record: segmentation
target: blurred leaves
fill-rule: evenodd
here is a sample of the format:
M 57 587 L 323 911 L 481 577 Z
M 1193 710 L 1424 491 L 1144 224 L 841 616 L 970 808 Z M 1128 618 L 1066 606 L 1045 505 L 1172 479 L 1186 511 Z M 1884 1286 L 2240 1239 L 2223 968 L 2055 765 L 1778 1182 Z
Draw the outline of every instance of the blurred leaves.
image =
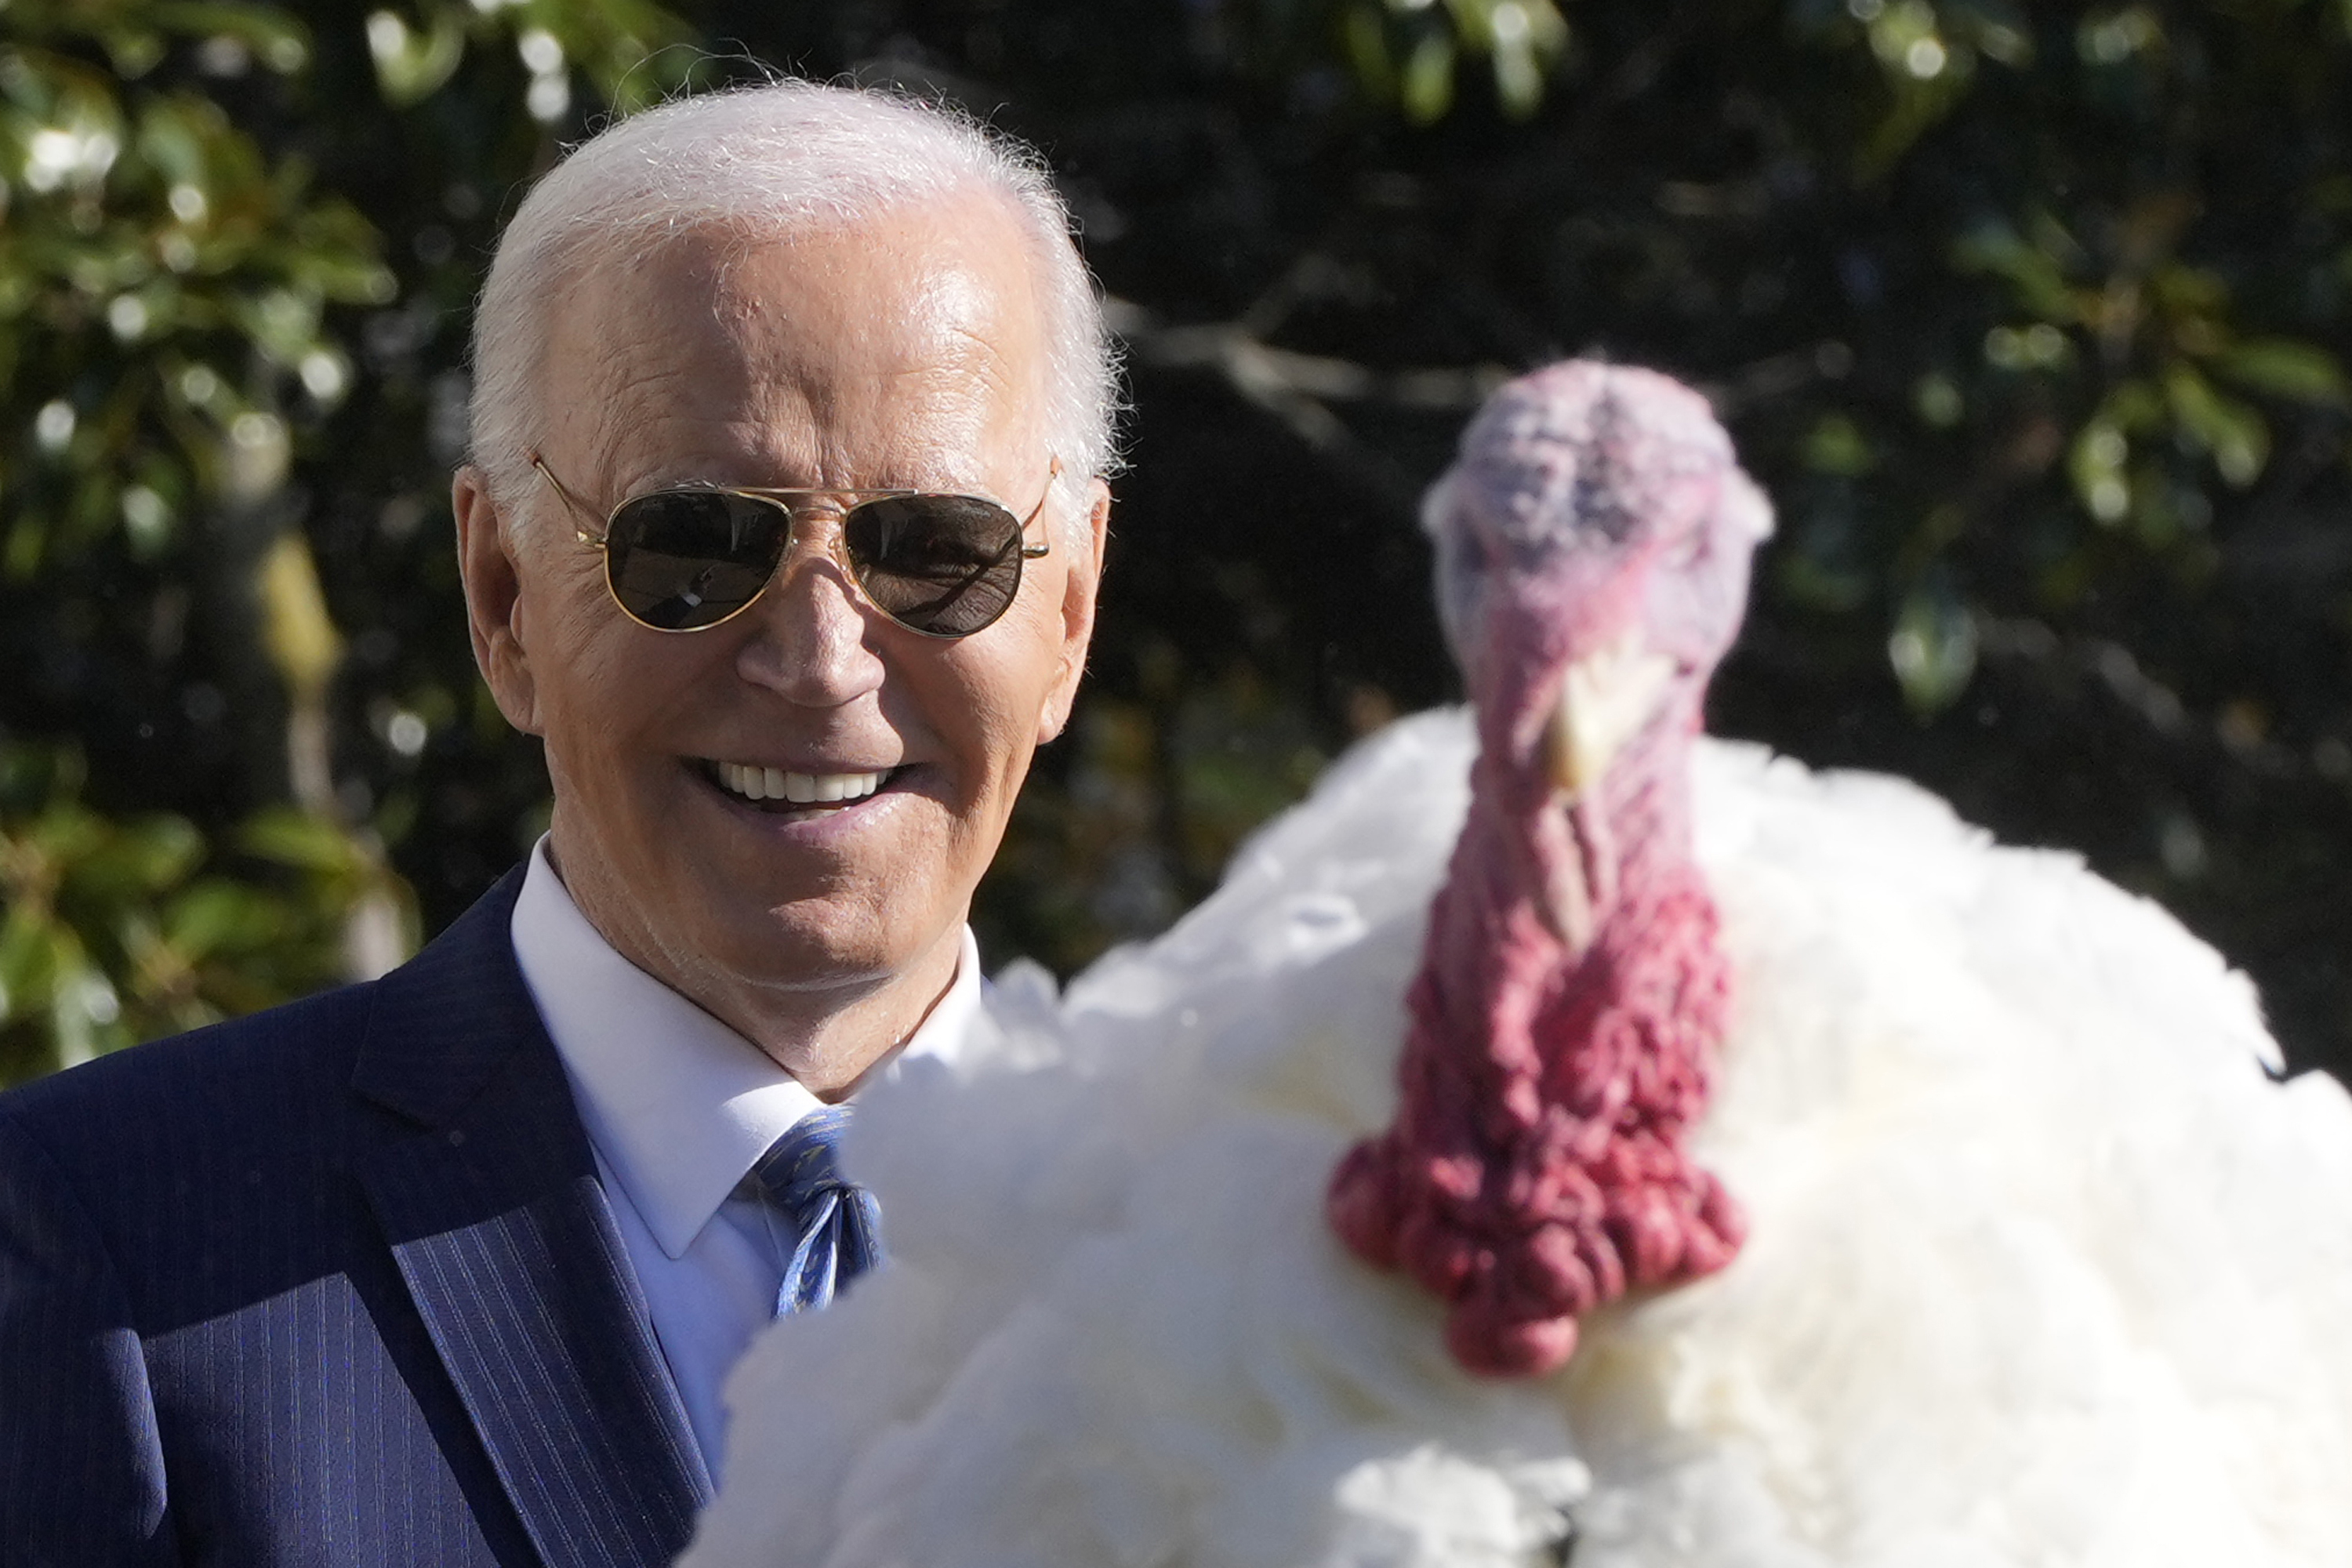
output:
M 1548 79 L 1568 46 L 1570 30 L 1551 0 L 1356 0 L 1342 11 L 1341 31 L 1360 86 L 1373 102 L 1398 106 L 1409 122 L 1425 126 L 1442 119 L 1454 105 L 1458 74 L 1469 63 L 1483 58 L 1488 68 L 1495 102 L 1512 119 L 1532 116 L 1542 102 Z
M 1168 724 L 1122 626 L 1146 611 L 1181 651 L 1182 688 L 1218 686 L 1239 657 L 1333 749 L 1364 679 L 1419 700 L 1433 650 L 1408 600 L 1383 596 L 1349 621 L 1331 565 L 1383 527 L 1409 534 L 1413 493 L 1442 462 L 1478 373 L 1582 352 L 1669 367 L 1709 390 L 1780 511 L 1744 643 L 1715 693 L 1715 721 L 1809 757 L 1911 773 L 2010 837 L 2083 847 L 2107 875 L 2162 898 L 2257 974 L 2291 1051 L 2346 1063 L 2352 1055 L 2352 455 L 2343 367 L 2352 339 L 2352 12 L 2312 0 L 2032 7 L 1993 0 L 1795 0 L 1731 6 L 1568 4 L 1535 100 L 1496 92 L 1449 6 L 1192 0 L 1174 67 L 1121 50 L 1123 108 L 1052 96 L 1028 120 L 1083 174 L 1094 263 L 1129 311 L 1142 429 L 1120 516 L 1131 577 L 1111 579 L 1095 699 L 1155 713 L 1156 747 L 1124 741 L 1116 755 L 1163 756 Z M 889 6 L 892 52 L 984 72 L 1005 102 L 1049 74 L 1017 64 L 1044 30 L 958 29 L 940 10 Z M 1320 496 L 1253 470 L 1259 491 L 1203 476 L 1162 501 L 1168 466 L 1214 471 L 1254 440 L 1288 439 L 1324 479 Z M 1256 608 L 1191 557 L 1221 549 L 1278 582 L 1290 647 L 1255 643 Z M 1180 887 L 1173 785 L 1160 762 L 1126 774 L 1156 832 L 1158 875 Z M 1200 382 L 1221 382 L 1236 412 L 1198 437 L 1171 431 L 1217 420 Z M 1307 517 L 1326 546 L 1319 564 L 1287 549 Z M 1053 862 L 1109 886 L 1108 858 Z M 793 35 L 858 48 L 849 26 Z M 1180 611 L 1168 577 L 1198 584 Z
M 572 108 L 572 70 L 583 69 L 606 107 L 622 113 L 642 107 L 678 86 L 692 63 L 686 54 L 666 62 L 656 58 L 666 48 L 695 40 L 693 31 L 677 16 L 645 0 L 603 0 L 589 5 L 564 0 L 429 0 L 419 14 L 394 7 L 372 10 L 365 18 L 365 37 L 379 86 L 386 100 L 398 107 L 414 106 L 447 86 L 470 48 L 511 47 L 530 75 L 523 105 L 534 121 L 562 121 Z
M 5 571 L 21 581 L 127 530 L 150 554 L 205 503 L 255 501 L 277 489 L 286 470 L 285 403 L 331 405 L 348 384 L 349 350 L 324 323 L 329 306 L 388 302 L 395 287 L 372 226 L 346 201 L 317 194 L 300 159 L 273 160 L 212 100 L 156 69 L 169 40 L 195 34 L 197 56 L 247 50 L 279 72 L 299 71 L 310 52 L 300 26 L 261 6 L 121 5 L 110 7 L 12 8 L 17 42 L 0 47 L 0 163 L 19 168 L 0 238 L 0 299 L 15 305 L 0 341 L 0 396 L 31 438 L 0 458 L 0 481 L 9 491 Z M 93 40 L 147 63 L 138 79 L 120 82 L 71 49 Z
M 1018 822 L 995 866 L 979 921 L 992 950 L 1045 954 L 1068 966 L 1092 957 L 1109 941 L 1140 939 L 1160 931 L 1212 890 L 1234 851 L 1255 827 L 1305 794 L 1330 758 L 1314 719 L 1245 664 L 1231 665 L 1221 679 L 1195 683 L 1184 679 L 1181 654 L 1164 641 L 1148 641 L 1140 650 L 1141 689 L 1136 698 L 1099 697 L 1087 703 L 1066 759 L 1033 780 L 1017 806 Z
M 2104 262 L 2046 211 L 2032 215 L 2030 240 L 2002 223 L 1981 224 L 1954 247 L 1958 266 L 2002 279 L 2029 325 L 2003 324 L 1988 332 L 1984 358 L 1998 370 L 2062 375 L 2100 399 L 2072 438 L 2069 470 L 2076 495 L 2093 521 L 2110 527 L 2136 515 L 2150 525 L 2141 531 L 2147 543 L 2170 542 L 2167 494 L 2177 477 L 2164 465 L 2136 467 L 2129 462 L 2135 437 L 2168 437 L 2177 456 L 2209 458 L 2223 484 L 2242 489 L 2261 477 L 2273 447 L 2270 421 L 2257 405 L 2221 390 L 2215 379 L 2287 403 L 2341 408 L 2345 384 L 2334 355 L 2316 343 L 2283 336 L 2237 341 L 2228 286 L 2215 271 L 2182 263 L 2173 255 L 2198 204 L 2183 191 L 2165 191 L 2145 197 L 2122 216 Z
M 84 767 L 76 751 L 0 745 L 0 1082 L 69 1066 L 116 1047 L 237 1015 L 330 984 L 347 970 L 345 911 L 374 900 L 413 931 L 414 913 L 396 879 L 340 827 L 282 810 L 259 815 L 218 854 L 188 818 L 165 812 L 110 818 L 83 802 Z M 234 874 L 212 868 L 220 858 L 247 862 Z
M 1972 618 L 1944 583 L 1935 582 L 1914 590 L 1903 602 L 1888 641 L 1888 658 L 1907 705 L 1917 714 L 1930 716 L 1949 705 L 1968 688 L 1977 664 L 1977 635 Z
M 152 1035 L 249 1010 L 395 963 L 417 940 L 415 901 L 386 854 L 417 820 L 413 775 L 431 712 L 454 716 L 472 673 L 444 657 L 405 662 L 385 627 L 348 636 L 338 615 L 379 613 L 331 584 L 317 561 L 335 511 L 383 481 L 343 454 L 389 435 L 395 462 L 416 463 L 463 387 L 442 379 L 404 401 L 398 380 L 404 263 L 385 243 L 405 205 L 360 177 L 330 128 L 353 135 L 379 163 L 404 114 L 464 113 L 537 126 L 567 117 L 575 70 L 606 100 L 636 101 L 676 87 L 692 63 L 648 69 L 646 57 L 686 34 L 675 17 L 638 1 L 440 6 L 420 24 L 421 50 L 387 49 L 394 15 L 156 0 L 13 0 L 0 47 L 0 410 L 11 435 L 0 447 L 0 631 L 17 689 L 0 700 L 1 1082 Z M 537 131 L 467 147 L 487 167 L 440 159 L 426 197 L 443 209 L 479 210 L 479 187 L 509 184 L 553 149 Z M 378 738 L 393 775 L 350 763 L 352 713 L 390 702 L 398 717 Z M 415 503 L 398 491 L 375 502 L 398 520 Z M 462 76 L 467 47 L 499 57 Z M 441 362 L 454 364 L 462 332 L 442 338 Z
M 2347 404 L 2347 385 L 2343 372 L 2330 353 L 2314 344 L 2289 339 L 2263 339 L 2243 342 L 2221 351 L 2213 358 L 2213 366 L 2221 375 L 2251 391 L 2294 402 L 2342 408 Z
M 2352 9 L 2336 0 L 2025 6 L 2011 0 L 690 0 L 675 14 L 631 0 L 381 0 L 293 6 L 12 0 L 0 51 L 0 689 L 9 864 L 5 1075 L 377 967 L 408 941 L 394 866 L 436 927 L 509 865 L 546 820 L 536 750 L 509 734 L 471 671 L 447 542 L 446 473 L 464 446 L 466 318 L 481 264 L 520 184 L 611 110 L 776 65 L 946 96 L 1050 150 L 1129 343 L 1139 416 L 1087 696 L 1025 797 L 975 916 L 994 963 L 1024 951 L 1063 969 L 1169 921 L 1210 885 L 1230 848 L 1354 735 L 1450 691 L 1412 508 L 1479 395 L 1512 370 L 1578 352 L 1663 365 L 1708 390 L 1780 510 L 1744 643 L 1717 687 L 1713 721 L 1819 761 L 1911 773 L 2010 837 L 2082 847 L 2108 875 L 2162 898 L 2256 973 L 2292 1051 L 2352 1062 Z

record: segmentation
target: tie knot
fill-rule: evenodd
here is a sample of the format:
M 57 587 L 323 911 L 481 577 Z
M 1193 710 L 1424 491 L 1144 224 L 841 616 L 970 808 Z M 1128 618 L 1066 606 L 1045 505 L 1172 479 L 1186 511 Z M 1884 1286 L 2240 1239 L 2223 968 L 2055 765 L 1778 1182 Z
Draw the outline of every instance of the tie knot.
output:
M 838 1145 L 850 1120 L 846 1108 L 825 1106 L 813 1111 L 778 1140 L 754 1167 L 754 1175 L 775 1212 L 792 1229 L 783 1245 L 789 1252 L 776 1303 L 778 1316 L 823 1307 L 831 1300 L 837 1288 L 882 1261 L 878 1208 L 872 1195 L 847 1182 L 839 1170 Z
M 851 1116 L 844 1107 L 822 1106 L 806 1116 L 776 1141 L 754 1167 L 756 1178 L 771 1201 L 802 1225 L 812 1217 L 811 1209 L 825 1197 L 849 1186 L 840 1173 L 839 1145 Z

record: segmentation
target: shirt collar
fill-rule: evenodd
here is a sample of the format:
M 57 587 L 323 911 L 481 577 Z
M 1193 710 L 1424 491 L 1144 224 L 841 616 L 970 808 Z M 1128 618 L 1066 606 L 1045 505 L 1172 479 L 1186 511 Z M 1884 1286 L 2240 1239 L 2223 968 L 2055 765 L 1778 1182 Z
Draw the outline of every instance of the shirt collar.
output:
M 551 866 L 544 836 L 535 846 L 512 919 L 511 936 L 520 969 L 571 1081 L 587 1133 L 666 1255 L 677 1259 L 767 1149 L 821 1102 L 750 1041 L 620 955 L 581 913 Z M 898 1055 L 952 1057 L 982 1006 L 977 946 L 967 926 L 952 984 Z

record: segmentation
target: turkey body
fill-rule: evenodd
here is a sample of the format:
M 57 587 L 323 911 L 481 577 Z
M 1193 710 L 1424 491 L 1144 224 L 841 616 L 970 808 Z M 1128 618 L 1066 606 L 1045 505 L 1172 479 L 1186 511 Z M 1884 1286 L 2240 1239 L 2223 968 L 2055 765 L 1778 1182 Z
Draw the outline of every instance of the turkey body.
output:
M 2155 906 L 2113 889 L 2065 854 L 1997 847 L 1923 790 L 1881 776 L 1815 773 L 1750 746 L 1701 740 L 1693 757 L 1696 855 L 1717 901 L 1735 986 L 1712 1104 L 1691 1142 L 1748 1209 L 1746 1249 L 1718 1274 L 1595 1312 L 1565 1369 L 1535 1382 L 1477 1379 L 1445 1356 L 1437 1302 L 1350 1257 L 1325 1225 L 1324 1187 L 1339 1152 L 1391 1115 L 1405 993 L 1468 796 L 1471 725 L 1453 711 L 1412 718 L 1363 742 L 1239 856 L 1219 891 L 1160 940 L 1108 954 L 1057 996 L 1041 971 L 1000 979 L 990 1033 L 953 1066 L 924 1062 L 863 1094 L 847 1162 L 881 1199 L 893 1262 L 833 1310 L 772 1330 L 736 1373 L 728 1482 L 685 1562 L 691 1568 L 1310 1568 L 1574 1562 L 1576 1568 L 1993 1568 L 2352 1563 L 2352 1100 L 2321 1074 L 2283 1082 L 2250 985 Z

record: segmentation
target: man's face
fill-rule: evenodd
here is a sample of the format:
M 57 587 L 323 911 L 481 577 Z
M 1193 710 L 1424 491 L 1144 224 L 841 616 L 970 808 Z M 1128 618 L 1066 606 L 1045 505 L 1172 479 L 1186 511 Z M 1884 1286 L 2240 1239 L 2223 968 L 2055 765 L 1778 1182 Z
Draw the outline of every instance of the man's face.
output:
M 1017 600 L 995 625 L 960 641 L 924 638 L 867 606 L 830 555 L 805 541 L 838 520 L 807 517 L 779 575 L 751 609 L 719 626 L 688 634 L 656 633 L 627 620 L 605 592 L 601 555 L 574 542 L 574 519 L 550 490 L 503 533 L 516 588 L 502 603 L 460 476 L 459 505 L 478 647 L 508 717 L 544 737 L 554 796 L 552 850 L 574 900 L 622 953 L 744 1032 L 821 1090 L 905 1035 L 951 976 L 971 891 L 996 848 L 1034 749 L 1066 721 L 1091 626 L 1096 552 L 1074 562 L 1066 528 L 1071 496 L 1085 493 L 1097 543 L 1108 495 L 1066 484 L 1027 531 L 1052 551 L 1028 564 Z M 993 199 L 974 195 L 919 206 L 778 244 L 695 237 L 594 268 L 557 312 L 542 380 L 546 463 L 599 517 L 625 498 L 694 481 L 748 487 L 920 489 L 985 495 L 1026 518 L 1045 493 L 1054 456 L 1039 413 L 1046 367 L 1022 234 Z M 882 788 L 858 801 L 782 809 L 729 791 L 726 763 L 835 779 L 881 773 Z M 837 1038 L 852 1016 L 887 1037 L 863 1043 Z

